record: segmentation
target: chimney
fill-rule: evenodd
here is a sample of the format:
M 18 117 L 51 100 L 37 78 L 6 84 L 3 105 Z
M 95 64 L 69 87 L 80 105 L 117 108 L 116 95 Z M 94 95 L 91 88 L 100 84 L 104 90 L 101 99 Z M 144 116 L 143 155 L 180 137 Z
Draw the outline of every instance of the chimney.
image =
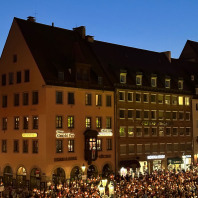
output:
M 73 31 L 76 31 L 81 37 L 81 38 L 85 39 L 85 37 L 86 31 L 85 26 L 81 26 L 79 27 L 73 28 Z
M 87 41 L 91 43 L 95 42 L 94 41 L 94 36 L 87 35 L 86 38 Z
M 36 21 L 35 18 L 36 17 L 28 16 L 27 19 L 27 21 L 35 22 Z
M 54 22 L 52 22 L 52 27 L 54 27 Z
M 168 59 L 170 63 L 171 61 L 171 51 L 166 51 L 164 52 L 163 52 L 166 56 Z

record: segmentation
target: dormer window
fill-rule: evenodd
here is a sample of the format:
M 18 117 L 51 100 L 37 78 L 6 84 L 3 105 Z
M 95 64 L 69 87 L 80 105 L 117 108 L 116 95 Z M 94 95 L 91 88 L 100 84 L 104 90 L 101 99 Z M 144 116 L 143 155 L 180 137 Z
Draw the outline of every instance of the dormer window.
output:
M 151 77 L 151 87 L 157 87 L 157 77 Z
M 126 84 L 126 73 L 120 73 L 120 83 Z
M 191 81 L 194 81 L 194 75 L 191 75 Z
M 166 78 L 165 81 L 165 88 L 170 88 L 170 78 Z
M 183 88 L 183 80 L 179 80 L 178 83 L 178 89 L 182 90 Z
M 140 74 L 136 75 L 136 85 L 142 85 L 142 75 L 138 75 Z
M 62 71 L 58 71 L 58 80 L 64 80 L 64 72 Z

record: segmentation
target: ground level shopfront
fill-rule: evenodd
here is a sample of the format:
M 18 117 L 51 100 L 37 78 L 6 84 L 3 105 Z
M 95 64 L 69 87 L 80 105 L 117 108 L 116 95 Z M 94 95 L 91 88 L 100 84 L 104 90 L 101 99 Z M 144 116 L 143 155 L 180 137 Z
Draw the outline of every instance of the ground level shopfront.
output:
M 55 168 L 52 172 L 52 174 L 48 176 L 44 174 L 40 168 L 34 168 L 28 173 L 25 167 L 20 166 L 17 170 L 15 174 L 11 166 L 6 166 L 3 170 L 3 172 L 0 178 L 3 182 L 5 186 L 12 186 L 15 188 L 26 187 L 29 189 L 43 189 L 49 187 L 47 186 L 55 185 L 53 186 L 63 185 L 68 181 L 92 179 L 96 178 L 97 176 L 106 177 L 110 175 L 113 171 L 111 166 L 108 162 L 102 167 L 102 171 L 99 175 L 98 167 L 94 165 L 89 165 L 88 167 L 82 166 L 83 167 L 75 166 L 71 169 L 70 175 L 66 175 L 66 173 L 65 168 L 61 167 Z
M 119 171 L 121 175 L 125 175 L 127 174 L 131 175 L 134 173 L 138 174 L 140 173 L 144 174 L 146 172 L 150 173 L 155 170 L 185 170 L 190 168 L 192 164 L 192 159 L 191 155 L 184 155 L 180 157 L 176 156 L 171 157 L 167 157 L 164 155 L 148 155 L 146 159 L 145 160 L 141 160 L 139 161 L 135 159 L 129 160 L 124 160 L 120 162 L 120 169 Z

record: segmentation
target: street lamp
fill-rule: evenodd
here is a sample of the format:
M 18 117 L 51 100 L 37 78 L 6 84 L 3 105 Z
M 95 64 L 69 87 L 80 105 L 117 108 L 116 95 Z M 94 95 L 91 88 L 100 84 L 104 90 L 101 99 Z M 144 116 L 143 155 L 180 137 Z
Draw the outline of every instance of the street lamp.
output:
M 99 187 L 100 195 L 100 196 L 104 195 L 104 188 L 102 182 L 101 182 Z
M 81 168 L 82 168 L 83 176 L 84 174 L 84 173 L 86 166 L 85 167 L 84 162 Z
M 114 195 L 114 186 L 112 181 L 111 181 L 108 187 L 109 187 L 109 197 L 112 198 Z

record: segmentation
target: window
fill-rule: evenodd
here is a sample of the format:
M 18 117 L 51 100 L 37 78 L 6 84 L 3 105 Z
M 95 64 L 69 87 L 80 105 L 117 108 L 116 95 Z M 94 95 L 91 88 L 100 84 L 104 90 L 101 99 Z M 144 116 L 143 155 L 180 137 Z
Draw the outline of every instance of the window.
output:
M 56 91 L 56 104 L 63 104 L 63 92 L 59 91 Z
M 13 62 L 16 63 L 17 61 L 17 54 L 14 54 L 13 57 Z
M 112 139 L 107 139 L 107 150 L 112 150 Z
M 151 118 L 152 120 L 156 120 L 156 110 L 151 110 Z
M 186 127 L 186 133 L 185 131 L 186 136 L 190 136 L 191 132 L 190 130 L 192 129 L 190 127 Z
M 173 152 L 173 150 L 172 143 L 167 143 L 166 147 L 167 145 L 167 152 L 170 152 L 168 153 Z
M 156 103 L 156 94 L 151 94 L 151 103 Z
M 102 150 L 102 140 L 101 139 L 97 139 L 97 150 L 100 151 Z
M 74 152 L 74 140 L 68 140 L 68 152 Z
M 130 126 L 128 126 L 128 137 L 134 137 L 134 127 Z
M 145 144 L 145 153 L 148 154 L 151 152 L 150 145 L 151 144 Z
M 106 127 L 107 129 L 111 129 L 111 117 L 106 117 Z
M 86 128 L 91 128 L 91 117 L 86 117 Z
M 5 86 L 6 84 L 6 74 L 3 74 L 2 77 L 2 86 Z
M 33 116 L 33 129 L 38 129 L 38 123 L 39 119 L 38 116 Z
M 96 94 L 96 106 L 102 106 L 102 95 L 98 94 Z
M 108 95 L 106 97 L 106 105 L 107 107 L 111 107 L 111 97 L 112 96 Z
M 173 105 L 177 105 L 177 96 L 172 96 L 172 103 Z
M 68 116 L 68 128 L 74 128 L 74 116 Z
M 32 153 L 38 153 L 38 140 L 32 140 Z
M 28 140 L 23 140 L 23 153 L 28 153 Z
M 175 120 L 177 119 L 177 112 L 175 111 L 176 112 L 172 112 L 172 119 Z
M 178 89 L 182 90 L 183 88 L 183 80 L 179 80 L 178 83 Z
M 153 143 L 152 146 L 152 151 L 153 153 L 157 153 L 158 151 L 158 144 L 157 143 Z
M 125 99 L 125 92 L 123 91 L 119 91 L 119 101 L 124 101 Z
M 85 94 L 85 104 L 87 105 L 91 105 L 91 94 Z
M 23 119 L 23 129 L 28 129 L 29 125 L 29 120 L 28 116 L 24 116 Z
M 133 93 L 132 92 L 128 92 L 128 102 L 132 102 L 133 100 Z
M 32 94 L 32 103 L 33 105 L 38 104 L 39 100 L 39 98 L 38 91 L 33 91 Z
M 73 92 L 69 92 L 68 95 L 68 104 L 75 104 L 74 95 L 74 93 Z
M 179 112 L 179 120 L 184 120 L 184 112 Z
M 173 148 L 174 148 L 174 152 L 178 152 L 179 150 L 179 144 L 178 143 L 174 143 Z
M 2 98 L 2 106 L 3 108 L 7 107 L 7 95 L 3 95 Z
M 63 127 L 62 123 L 63 125 L 63 121 L 62 116 L 56 116 L 56 128 L 59 129 L 57 128 L 62 128 Z
M 120 155 L 126 155 L 126 144 L 121 144 L 120 147 Z
M 183 96 L 179 96 L 178 99 L 178 101 L 179 105 L 183 105 Z
M 16 83 L 21 83 L 21 71 L 18 71 L 17 74 L 17 79 Z
M 9 74 L 9 85 L 13 84 L 14 82 L 14 74 L 15 73 L 11 72 Z
M 143 99 L 144 103 L 148 103 L 149 101 L 149 94 L 148 93 L 144 93 L 143 95 Z
M 164 153 L 165 151 L 165 143 L 160 143 L 160 153 Z
M 102 128 L 102 117 L 96 117 L 96 128 Z
M 157 128 L 153 128 L 152 126 L 151 131 L 152 136 L 157 136 Z
M 29 103 L 29 94 L 27 93 L 23 93 L 23 105 L 28 105 Z
M 189 97 L 185 97 L 185 105 L 189 106 L 190 104 L 190 98 Z
M 191 142 L 187 142 L 186 145 L 186 150 L 187 152 L 191 152 L 192 150 L 192 143 Z
M 98 85 L 102 85 L 103 83 L 103 77 L 99 76 L 98 77 Z
M 170 95 L 166 95 L 165 98 L 165 104 L 171 105 L 170 104 Z
M 142 144 L 137 144 L 137 154 L 141 154 L 142 152 Z
M 128 147 L 129 151 L 129 155 L 135 154 L 135 145 L 133 144 L 129 144 Z
M 20 102 L 19 95 L 18 93 L 17 93 L 15 94 L 14 95 L 14 106 L 19 106 L 19 100 Z
M 142 85 L 142 75 L 136 75 L 136 85 Z
M 19 140 L 14 140 L 13 151 L 14 153 L 18 153 L 19 151 Z
M 165 114 L 165 118 L 166 120 L 170 120 L 171 118 L 171 112 L 170 111 L 166 111 Z
M 184 152 L 186 150 L 185 145 L 185 143 L 180 143 L 180 147 L 179 145 L 180 149 L 180 152 Z
M 144 110 L 144 119 L 149 119 L 149 110 Z
M 141 137 L 142 135 L 142 127 L 136 127 L 136 137 Z
M 174 127 L 173 126 L 172 131 L 173 136 L 177 136 L 178 134 L 178 128 Z
M 5 153 L 7 152 L 7 140 L 2 140 L 2 152 Z
M 133 117 L 133 110 L 132 109 L 128 109 L 128 119 L 132 119 Z
M 136 110 L 136 119 L 141 119 L 141 110 Z
M 159 127 L 159 135 L 160 137 L 164 136 L 164 127 Z
M 126 127 L 120 126 L 119 133 L 121 138 L 122 137 L 126 137 Z
M 166 136 L 170 136 L 171 134 L 171 128 L 170 127 L 166 127 Z
M 126 82 L 126 73 L 120 73 L 120 83 L 121 83 L 125 84 Z
M 63 141 L 61 140 L 56 140 L 56 153 L 63 153 Z
M 185 117 L 186 121 L 190 121 L 190 112 L 186 112 L 185 115 Z
M 163 104 L 164 96 L 160 94 L 158 96 L 158 102 L 159 104 Z
M 58 71 L 58 80 L 63 81 L 64 81 L 64 72 L 62 71 Z
M 3 117 L 5 118 L 2 118 L 2 130 L 7 130 L 7 118 Z
M 165 88 L 170 88 L 170 79 L 165 79 Z
M 140 93 L 136 93 L 136 102 L 141 102 L 141 94 Z
M 24 77 L 24 82 L 29 82 L 30 80 L 30 74 L 29 70 L 25 70 L 24 73 L 25 74 Z
M 144 127 L 144 131 L 142 132 L 144 132 L 144 136 L 149 136 L 149 128 L 148 127 Z
M 19 127 L 19 117 L 14 117 L 14 129 L 17 129 L 18 131 Z
M 157 85 L 157 77 L 151 77 L 151 87 L 156 87 Z
M 159 111 L 158 114 L 158 118 L 159 120 L 163 120 L 164 118 L 164 111 Z
M 119 115 L 120 119 L 124 119 L 125 117 L 125 110 L 124 109 L 120 109 L 119 111 Z
M 184 128 L 185 127 L 180 127 L 179 130 L 179 134 L 180 136 L 184 136 L 184 131 L 185 133 Z

